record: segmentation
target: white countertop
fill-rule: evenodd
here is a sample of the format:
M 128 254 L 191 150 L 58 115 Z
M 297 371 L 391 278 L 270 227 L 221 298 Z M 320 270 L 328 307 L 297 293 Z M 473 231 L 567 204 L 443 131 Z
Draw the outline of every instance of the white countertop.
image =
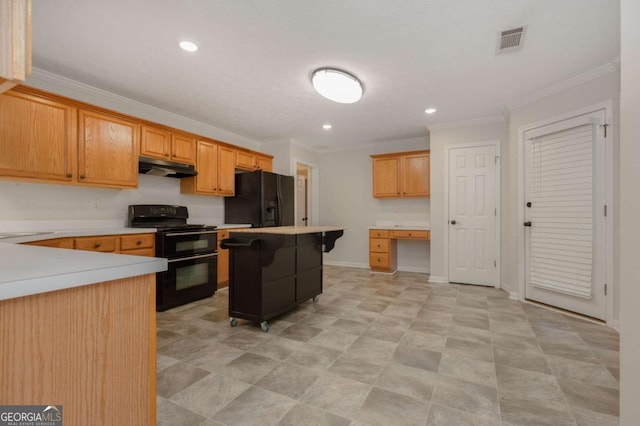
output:
M 219 229 L 223 229 L 244 228 L 251 228 L 251 224 L 216 224 L 218 225 L 214 225 Z
M 15 244 L 0 242 L 0 300 L 32 295 L 129 277 L 154 273 L 163 271 L 167 269 L 167 260 L 159 258 L 113 254 Z
M 345 227 L 335 226 L 283 226 L 279 227 L 252 228 L 248 229 L 239 229 L 233 232 L 256 233 L 274 234 L 287 235 L 292 235 L 312 233 L 321 233 L 333 231 L 343 230 L 347 229 Z
M 147 233 L 156 233 L 156 228 L 136 228 L 124 227 L 122 228 L 103 228 L 81 229 L 54 230 L 50 231 L 18 232 L 4 232 L 0 229 L 0 243 L 22 243 L 61 238 L 106 235 L 132 234 Z M 25 235 L 6 238 L 1 238 L 2 235 L 7 235 L 9 234 L 33 234 L 31 235 Z
M 426 231 L 430 230 L 430 226 L 422 226 L 400 225 L 379 225 L 377 226 L 371 226 L 367 229 L 372 230 L 372 229 L 389 230 L 409 230 L 422 231 Z

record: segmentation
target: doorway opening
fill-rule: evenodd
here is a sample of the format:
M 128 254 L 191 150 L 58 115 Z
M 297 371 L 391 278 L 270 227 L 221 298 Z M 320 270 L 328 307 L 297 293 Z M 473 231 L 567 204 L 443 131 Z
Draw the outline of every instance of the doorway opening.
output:
M 295 198 L 296 202 L 295 215 L 295 226 L 309 226 L 311 221 L 310 198 L 310 186 L 311 170 L 309 166 L 301 163 L 296 163 L 296 179 Z

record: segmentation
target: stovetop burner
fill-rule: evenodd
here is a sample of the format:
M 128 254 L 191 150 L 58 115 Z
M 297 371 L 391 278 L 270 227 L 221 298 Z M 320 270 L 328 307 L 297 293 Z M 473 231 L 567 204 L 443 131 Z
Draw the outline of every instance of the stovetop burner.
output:
M 159 205 L 129 205 L 128 226 L 136 228 L 156 228 L 163 232 L 170 231 L 204 230 L 203 231 L 215 230 L 216 226 L 209 226 L 201 224 L 187 224 L 188 214 L 187 207 L 183 206 Z

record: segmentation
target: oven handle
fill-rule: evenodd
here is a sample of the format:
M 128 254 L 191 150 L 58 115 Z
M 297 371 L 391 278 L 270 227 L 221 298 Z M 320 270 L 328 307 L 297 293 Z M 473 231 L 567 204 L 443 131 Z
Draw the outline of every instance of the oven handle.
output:
M 182 258 L 169 259 L 167 263 L 170 263 L 189 260 L 206 258 L 211 257 L 215 257 L 219 254 L 215 253 L 210 253 L 206 254 Z
M 165 235 L 168 236 L 183 236 L 194 235 L 209 234 L 213 234 L 218 232 L 216 231 L 198 231 L 196 232 L 174 233 L 169 233 Z

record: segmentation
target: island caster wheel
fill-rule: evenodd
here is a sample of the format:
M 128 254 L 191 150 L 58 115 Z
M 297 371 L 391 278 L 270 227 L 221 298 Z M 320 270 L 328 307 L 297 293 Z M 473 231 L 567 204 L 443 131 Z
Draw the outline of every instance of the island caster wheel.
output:
M 237 318 L 233 317 L 231 317 L 230 320 L 230 326 L 232 327 L 236 327 L 237 325 Z
M 317 295 L 312 298 L 312 303 L 314 303 L 314 304 L 318 303 L 319 299 L 319 295 Z
M 264 321 L 260 323 L 261 330 L 266 333 L 268 332 L 270 328 L 268 322 L 266 321 Z

